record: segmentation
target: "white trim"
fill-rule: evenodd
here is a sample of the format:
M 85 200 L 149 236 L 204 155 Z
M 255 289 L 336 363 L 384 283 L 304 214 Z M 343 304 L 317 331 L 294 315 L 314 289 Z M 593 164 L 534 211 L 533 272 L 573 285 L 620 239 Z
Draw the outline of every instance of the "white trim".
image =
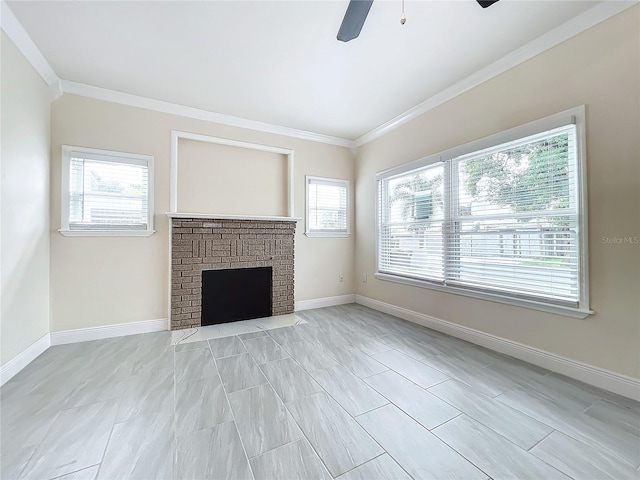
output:
M 326 307 L 346 304 L 355 303 L 356 299 L 356 294 L 347 294 L 343 295 L 306 300 L 298 301 L 295 302 L 295 311 L 300 311 Z
M 351 220 L 350 212 L 351 210 L 351 202 L 350 181 L 348 180 L 306 175 L 305 180 L 305 235 L 308 237 L 322 237 L 326 238 L 333 237 L 348 237 L 351 232 L 350 226 Z M 334 186 L 342 186 L 346 187 L 346 209 L 345 213 L 346 217 L 346 231 L 332 231 L 310 230 L 310 215 L 309 186 L 313 180 Z
M 312 231 L 314 232 L 305 232 L 305 236 L 312 238 L 346 238 L 350 236 L 350 232 L 318 232 Z
M 294 179 L 293 175 L 294 161 L 294 151 L 290 149 L 240 141 L 225 138 L 187 132 L 171 130 L 171 160 L 170 183 L 170 213 L 178 213 L 178 177 L 179 139 L 191 140 L 221 145 L 279 154 L 287 156 L 287 216 L 292 217 L 294 214 Z
M 359 147 L 376 139 L 461 94 L 491 79 L 584 31 L 637 4 L 637 1 L 604 1 L 510 53 L 442 91 L 359 137 L 354 140 L 355 147 Z
M 543 350 L 467 327 L 360 295 L 356 295 L 356 303 L 362 305 L 470 342 L 567 376 L 620 395 L 640 401 L 640 379 L 634 378 L 594 366 Z
M 166 215 L 170 218 L 195 218 L 217 220 L 251 220 L 264 221 L 287 222 L 297 222 L 302 220 L 302 218 L 296 217 L 274 216 L 260 216 L 238 215 L 219 214 L 211 213 L 198 213 L 176 212 L 167 212 Z
M 375 273 L 375 278 L 380 280 L 393 282 L 417 287 L 430 289 L 452 294 L 460 295 L 483 300 L 506 304 L 523 308 L 531 309 L 568 317 L 583 319 L 595 313 L 593 310 L 567 307 L 545 303 L 541 301 L 528 300 L 487 292 L 475 291 L 470 289 L 460 288 L 449 285 L 443 285 L 423 280 L 382 273 Z
M 6 363 L 0 368 L 0 385 L 3 385 L 17 374 L 46 350 L 50 347 L 51 343 L 50 333 L 46 333 L 28 347 Z
M 77 230 L 59 229 L 58 231 L 61 235 L 69 237 L 100 237 L 104 236 L 133 237 L 145 237 L 153 235 L 156 231 L 154 230 Z
M 63 331 L 51 332 L 51 345 L 60 345 L 88 341 L 117 337 L 128 335 L 164 331 L 168 330 L 168 318 L 157 319 L 118 324 L 67 330 Z
M 115 103 L 150 110 L 236 127 L 322 143 L 353 148 L 353 141 L 349 139 L 316 133 L 297 129 L 233 116 L 209 111 L 168 102 L 79 83 L 66 80 L 61 80 L 62 90 L 66 93 Z
M 8 6 L 5 1 L 0 1 L 0 21 L 2 29 L 12 41 L 46 83 L 49 85 L 59 82 L 59 78 L 39 49 L 16 17 Z

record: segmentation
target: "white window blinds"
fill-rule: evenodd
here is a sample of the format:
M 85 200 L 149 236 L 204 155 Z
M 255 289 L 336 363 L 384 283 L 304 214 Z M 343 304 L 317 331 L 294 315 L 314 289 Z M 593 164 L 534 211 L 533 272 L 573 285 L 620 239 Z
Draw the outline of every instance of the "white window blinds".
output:
M 324 235 L 339 234 L 349 234 L 348 209 L 348 199 L 349 195 L 348 190 L 349 183 L 345 180 L 339 180 L 315 177 L 307 177 L 307 233 L 326 234 Z
M 433 282 L 440 285 L 574 308 L 578 308 L 580 300 L 580 253 L 578 185 L 575 125 L 569 125 L 390 176 L 378 176 L 378 272 Z
M 148 159 L 98 154 L 87 151 L 78 150 L 66 152 L 68 167 L 68 191 L 67 228 L 71 231 L 123 231 L 140 230 L 145 231 L 150 229 L 150 168 Z
M 442 162 L 389 178 L 379 183 L 380 192 L 379 266 L 379 271 L 421 279 L 444 281 L 443 229 L 445 216 L 443 199 L 444 189 L 444 167 Z

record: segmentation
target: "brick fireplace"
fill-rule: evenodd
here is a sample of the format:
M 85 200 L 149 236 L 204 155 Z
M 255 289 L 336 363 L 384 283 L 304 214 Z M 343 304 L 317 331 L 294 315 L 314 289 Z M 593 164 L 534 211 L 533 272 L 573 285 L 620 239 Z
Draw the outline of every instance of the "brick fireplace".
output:
M 266 267 L 272 267 L 272 315 L 288 314 L 294 312 L 294 244 L 296 219 L 288 217 L 257 217 L 235 218 L 181 214 L 168 214 L 171 218 L 171 298 L 170 325 L 172 330 L 201 326 L 202 300 L 202 272 L 208 270 Z

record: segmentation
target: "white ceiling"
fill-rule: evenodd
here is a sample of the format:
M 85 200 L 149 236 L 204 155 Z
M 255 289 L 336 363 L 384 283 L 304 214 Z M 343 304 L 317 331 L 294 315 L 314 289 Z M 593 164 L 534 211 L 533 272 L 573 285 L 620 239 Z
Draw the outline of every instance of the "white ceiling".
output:
M 348 139 L 357 138 L 599 3 L 583 1 L 534 1 L 504 0 L 484 10 L 474 1 L 406 1 L 407 24 L 400 26 L 400 1 L 375 0 L 360 37 L 346 44 L 335 40 L 348 0 L 335 1 L 190 1 L 148 2 L 82 1 L 8 2 L 11 9 L 61 79 L 225 114 Z

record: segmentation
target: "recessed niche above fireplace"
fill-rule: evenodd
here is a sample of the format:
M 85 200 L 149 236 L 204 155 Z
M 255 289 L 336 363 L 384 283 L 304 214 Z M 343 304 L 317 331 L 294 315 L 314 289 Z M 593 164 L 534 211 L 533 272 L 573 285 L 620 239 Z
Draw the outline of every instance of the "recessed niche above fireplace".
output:
M 296 222 L 301 219 L 289 217 L 259 217 L 174 213 L 168 213 L 171 218 L 171 310 L 170 322 L 171 330 L 203 326 L 203 314 L 209 315 L 209 307 L 215 311 L 222 306 L 204 305 L 203 273 L 223 270 L 236 271 L 241 270 L 270 268 L 270 313 L 253 317 L 287 314 L 294 312 L 294 243 Z M 235 283 L 240 292 L 225 294 L 232 303 L 247 303 L 250 294 L 240 281 Z M 245 318 L 230 318 L 226 321 L 240 320 Z M 216 312 L 212 317 L 221 318 Z M 240 272 L 240 276 L 247 272 Z

